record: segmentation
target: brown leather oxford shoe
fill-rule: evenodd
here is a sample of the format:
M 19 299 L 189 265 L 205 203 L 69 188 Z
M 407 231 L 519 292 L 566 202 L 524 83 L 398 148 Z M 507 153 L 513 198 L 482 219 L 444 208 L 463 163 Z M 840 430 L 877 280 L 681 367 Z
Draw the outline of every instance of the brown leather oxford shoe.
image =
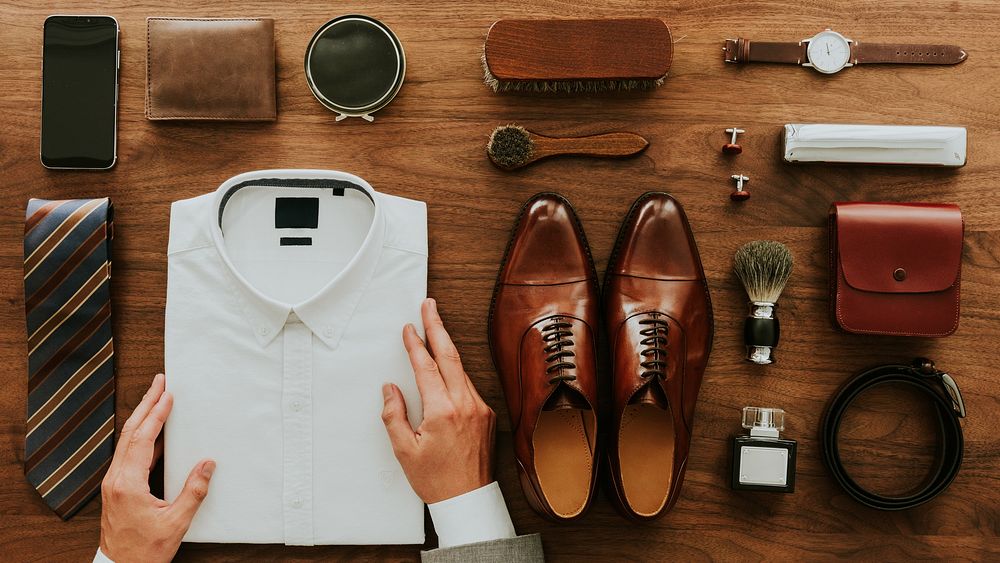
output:
M 492 357 L 502 383 L 511 420 L 515 452 L 522 487 L 531 507 L 544 516 L 561 522 L 583 515 L 593 497 L 597 464 L 597 392 L 596 349 L 599 303 L 597 278 L 587 242 L 575 212 L 565 199 L 555 194 L 539 194 L 531 198 L 521 210 L 499 272 L 489 316 L 489 338 Z
M 624 220 L 607 270 L 604 288 L 604 309 L 612 366 L 612 400 L 607 453 L 613 499 L 627 517 L 646 521 L 664 515 L 679 497 L 688 456 L 695 403 L 712 345 L 713 323 L 710 298 L 697 247 L 681 205 L 668 194 L 651 192 L 639 197 Z

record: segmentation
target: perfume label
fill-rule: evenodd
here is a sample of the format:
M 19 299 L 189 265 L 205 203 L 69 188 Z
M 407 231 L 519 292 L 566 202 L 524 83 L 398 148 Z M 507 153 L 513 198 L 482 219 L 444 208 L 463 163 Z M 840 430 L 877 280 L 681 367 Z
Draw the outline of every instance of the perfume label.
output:
M 738 480 L 740 484 L 783 487 L 787 484 L 788 468 L 788 451 L 782 448 L 742 446 L 740 454 Z

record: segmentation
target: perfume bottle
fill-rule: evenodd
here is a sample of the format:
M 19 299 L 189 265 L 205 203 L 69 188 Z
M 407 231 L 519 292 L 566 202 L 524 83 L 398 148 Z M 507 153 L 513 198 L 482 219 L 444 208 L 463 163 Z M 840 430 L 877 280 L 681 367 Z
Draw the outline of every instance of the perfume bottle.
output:
M 778 408 L 744 407 L 742 411 L 742 427 L 750 430 L 749 435 L 735 437 L 733 441 L 733 466 L 731 487 L 735 490 L 765 491 L 794 493 L 796 441 L 779 438 L 779 433 L 784 430 L 784 411 Z

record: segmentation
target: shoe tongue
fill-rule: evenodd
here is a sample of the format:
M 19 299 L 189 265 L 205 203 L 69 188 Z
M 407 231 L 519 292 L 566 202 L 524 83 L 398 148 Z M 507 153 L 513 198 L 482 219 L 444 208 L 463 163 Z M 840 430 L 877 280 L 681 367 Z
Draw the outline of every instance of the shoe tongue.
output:
M 633 395 L 629 401 L 629 404 L 648 404 L 666 410 L 669 408 L 667 399 L 663 391 L 662 387 L 655 378 L 648 382 Z
M 591 407 L 586 399 L 581 393 L 564 383 L 560 383 L 556 389 L 550 396 L 543 407 L 543 411 L 551 411 L 573 409 L 591 410 Z

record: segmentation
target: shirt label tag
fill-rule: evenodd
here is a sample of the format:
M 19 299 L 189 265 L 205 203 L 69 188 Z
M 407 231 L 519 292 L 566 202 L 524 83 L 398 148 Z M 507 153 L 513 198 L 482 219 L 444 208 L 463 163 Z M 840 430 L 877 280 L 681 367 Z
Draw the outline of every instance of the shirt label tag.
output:
M 280 197 L 275 199 L 275 229 L 314 229 L 318 228 L 319 199 L 310 197 Z
M 312 246 L 312 237 L 280 237 L 280 246 Z

